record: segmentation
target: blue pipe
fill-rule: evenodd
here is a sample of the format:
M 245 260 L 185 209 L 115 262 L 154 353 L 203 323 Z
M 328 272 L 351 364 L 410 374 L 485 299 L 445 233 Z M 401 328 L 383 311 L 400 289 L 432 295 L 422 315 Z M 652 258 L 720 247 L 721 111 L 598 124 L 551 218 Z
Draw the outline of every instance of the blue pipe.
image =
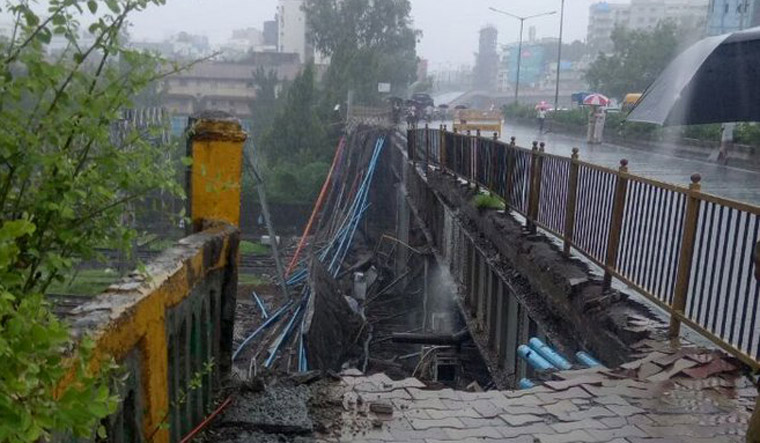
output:
M 576 358 L 584 365 L 590 368 L 591 367 L 604 366 L 600 362 L 587 353 L 583 351 L 576 352 Z
M 529 389 L 535 387 L 535 383 L 529 379 L 525 378 L 523 378 L 519 380 L 518 385 L 519 389 Z
M 259 307 L 262 313 L 262 315 L 265 320 L 269 318 L 269 316 L 266 310 L 266 309 L 256 291 L 252 291 L 252 296 Z
M 545 371 L 556 368 L 552 364 L 535 351 L 526 345 L 520 345 L 518 348 L 518 355 L 522 358 L 528 363 L 535 369 L 541 371 Z
M 568 370 L 572 368 L 572 366 L 570 362 L 560 354 L 537 337 L 534 337 L 529 340 L 529 346 L 554 366 L 562 370 Z
M 280 348 L 284 342 L 286 342 L 291 333 L 296 320 L 298 317 L 304 304 L 302 299 L 299 303 L 298 307 L 291 318 L 288 324 L 278 338 L 275 344 L 269 350 L 270 354 L 265 363 L 265 367 L 270 367 L 274 361 L 278 353 Z
M 286 304 L 273 314 L 260 326 L 250 335 L 245 339 L 234 353 L 233 352 L 232 361 L 234 361 L 239 354 L 246 345 L 261 332 L 266 329 L 272 324 L 289 308 L 293 301 L 288 301 Z

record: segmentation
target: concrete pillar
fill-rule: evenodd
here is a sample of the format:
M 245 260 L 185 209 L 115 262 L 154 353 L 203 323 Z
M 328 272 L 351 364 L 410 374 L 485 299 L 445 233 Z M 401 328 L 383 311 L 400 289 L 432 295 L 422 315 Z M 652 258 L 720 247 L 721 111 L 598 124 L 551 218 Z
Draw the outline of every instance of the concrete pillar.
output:
M 188 134 L 188 156 L 192 158 L 193 163 L 188 172 L 187 181 L 188 202 L 193 232 L 202 231 L 204 221 L 217 220 L 240 226 L 240 207 L 243 145 L 248 136 L 242 129 L 239 121 L 225 112 L 207 111 L 189 119 Z
M 478 298 L 480 278 L 480 255 L 475 247 L 471 245 L 472 253 L 472 265 L 471 282 L 469 294 L 469 308 L 471 317 L 477 315 Z
M 497 314 L 496 309 L 496 301 L 498 289 L 498 278 L 490 267 L 487 274 L 488 284 L 486 311 L 486 322 L 488 338 L 488 344 L 491 349 L 495 349 L 496 323 L 496 318 Z
M 501 279 L 497 279 L 496 300 L 495 313 L 496 311 L 495 328 L 495 335 L 494 346 L 498 361 L 499 368 L 504 368 L 506 353 L 507 325 L 507 315 L 508 303 L 505 285 Z
M 478 275 L 477 312 L 476 311 L 477 322 L 482 331 L 486 326 L 485 318 L 486 306 L 486 300 L 488 285 L 488 274 L 489 270 L 487 261 L 484 256 L 480 256 L 480 271 Z
M 506 322 L 505 326 L 507 331 L 505 342 L 505 363 L 508 373 L 516 374 L 517 370 L 517 352 L 518 342 L 519 314 L 520 306 L 514 295 L 505 291 L 505 297 L 507 301 L 505 314 Z M 517 381 L 516 377 L 513 381 Z

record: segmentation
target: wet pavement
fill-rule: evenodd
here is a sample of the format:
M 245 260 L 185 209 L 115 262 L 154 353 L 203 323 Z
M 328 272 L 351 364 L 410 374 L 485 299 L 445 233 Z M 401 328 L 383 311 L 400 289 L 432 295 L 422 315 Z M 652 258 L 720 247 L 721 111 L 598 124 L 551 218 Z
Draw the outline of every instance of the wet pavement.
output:
M 698 160 L 677 157 L 666 152 L 653 152 L 649 148 L 635 149 L 608 143 L 597 145 L 589 145 L 583 138 L 559 133 L 551 133 L 539 134 L 536 127 L 532 127 L 506 123 L 502 132 L 502 138 L 508 141 L 511 136 L 515 136 L 519 146 L 530 147 L 533 140 L 546 142 L 546 151 L 550 153 L 570 157 L 573 147 L 579 147 L 581 160 L 617 169 L 622 158 L 629 160 L 629 172 L 670 183 L 686 186 L 690 183 L 690 176 L 694 173 L 699 173 L 702 177 L 702 191 L 741 201 L 760 205 L 760 173 Z
M 740 373 L 739 366 L 719 352 L 689 347 L 677 349 L 661 342 L 647 340 L 640 343 L 641 354 L 638 359 L 612 371 L 602 367 L 555 373 L 546 381 L 531 389 L 516 391 L 465 392 L 449 389 L 429 390 L 417 378 L 393 381 L 382 373 L 367 377 L 357 373 L 347 372 L 333 390 L 333 395 L 342 403 L 343 415 L 338 425 L 324 425 L 327 431 L 316 437 L 319 442 L 519 442 L 524 443 L 607 442 L 623 443 L 646 442 L 743 442 L 757 390 Z

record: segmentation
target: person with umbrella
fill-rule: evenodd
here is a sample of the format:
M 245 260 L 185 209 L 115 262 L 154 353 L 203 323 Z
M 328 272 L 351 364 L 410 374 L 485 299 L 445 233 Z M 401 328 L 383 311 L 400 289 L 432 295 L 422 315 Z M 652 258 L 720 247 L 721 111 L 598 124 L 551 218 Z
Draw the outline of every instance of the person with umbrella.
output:
M 587 139 L 588 143 L 598 144 L 602 143 L 603 133 L 606 117 L 605 106 L 609 105 L 610 101 L 605 95 L 594 93 L 596 94 L 591 94 L 584 98 L 583 104 L 591 107 L 591 111 L 589 115 L 589 124 L 587 134 Z
M 536 105 L 537 117 L 538 126 L 539 130 L 539 134 L 543 133 L 544 126 L 548 105 L 546 101 L 542 101 Z

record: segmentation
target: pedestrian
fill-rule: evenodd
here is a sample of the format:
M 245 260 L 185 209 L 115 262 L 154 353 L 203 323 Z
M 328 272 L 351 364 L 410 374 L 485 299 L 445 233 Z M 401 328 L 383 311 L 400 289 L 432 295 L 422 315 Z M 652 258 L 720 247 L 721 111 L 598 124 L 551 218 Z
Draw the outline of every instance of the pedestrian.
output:
M 545 119 L 546 117 L 546 109 L 543 107 L 539 107 L 537 111 L 537 118 L 539 130 L 539 134 L 543 133 Z
M 595 120 L 595 125 L 593 137 L 593 143 L 601 144 L 603 139 L 603 132 L 605 124 L 606 116 L 606 110 L 602 107 L 598 107 L 596 111 L 594 116 Z

